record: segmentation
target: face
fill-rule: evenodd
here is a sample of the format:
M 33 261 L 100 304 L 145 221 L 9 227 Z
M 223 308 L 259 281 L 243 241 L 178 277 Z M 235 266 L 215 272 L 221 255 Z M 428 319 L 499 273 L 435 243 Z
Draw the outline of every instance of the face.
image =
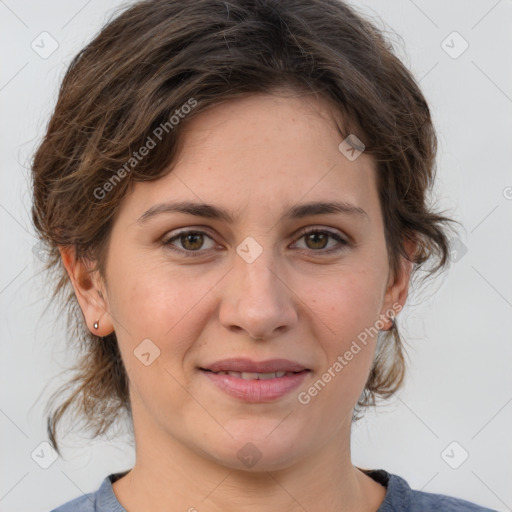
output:
M 389 327 L 382 315 L 406 299 L 407 280 L 391 280 L 373 158 L 363 153 L 352 162 L 337 148 L 343 140 L 335 128 L 329 104 L 310 96 L 257 95 L 217 105 L 189 122 L 177 164 L 168 175 L 156 181 L 136 184 L 121 206 L 112 230 L 107 257 L 101 329 L 115 330 L 128 375 L 137 442 L 179 445 L 196 454 L 231 468 L 249 467 L 246 455 L 260 458 L 257 469 L 285 468 L 350 433 L 352 410 L 364 387 L 373 358 L 376 339 L 373 329 L 363 343 L 365 329 Z M 309 208 L 312 203 L 344 203 L 346 209 Z M 194 203 L 187 211 L 177 211 L 172 205 Z M 202 203 L 216 208 L 197 208 Z M 245 372 L 224 375 L 221 371 Z

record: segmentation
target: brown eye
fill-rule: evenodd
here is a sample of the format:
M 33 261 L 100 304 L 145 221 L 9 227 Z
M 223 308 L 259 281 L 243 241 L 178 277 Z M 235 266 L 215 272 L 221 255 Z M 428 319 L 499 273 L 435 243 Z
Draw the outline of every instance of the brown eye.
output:
M 200 249 L 204 242 L 204 236 L 200 233 L 192 232 L 188 234 L 183 234 L 178 237 L 181 243 L 183 248 L 187 250 L 192 250 L 192 251 Z
M 300 237 L 298 240 L 304 239 L 305 249 L 322 254 L 328 254 L 342 250 L 349 245 L 349 242 L 343 238 L 337 233 L 326 230 L 318 229 L 310 229 L 302 232 Z M 339 243 L 328 247 L 329 241 L 331 239 L 336 241 Z
M 171 250 L 182 254 L 186 256 L 193 256 L 203 253 L 214 247 L 214 242 L 212 238 L 203 231 L 189 230 L 187 231 L 183 231 L 174 236 L 166 239 L 162 243 L 165 247 Z M 210 246 L 205 248 L 204 246 L 206 241 L 211 240 Z
M 324 249 L 328 242 L 329 237 L 326 233 L 315 232 L 305 235 L 306 246 L 312 249 Z

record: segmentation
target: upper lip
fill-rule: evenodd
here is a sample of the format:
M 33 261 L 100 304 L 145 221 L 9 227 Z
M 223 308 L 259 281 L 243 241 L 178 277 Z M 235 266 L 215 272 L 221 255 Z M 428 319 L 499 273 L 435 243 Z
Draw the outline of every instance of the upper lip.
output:
M 245 358 L 231 358 L 217 361 L 207 366 L 200 367 L 213 372 L 228 371 L 261 373 L 271 373 L 279 371 L 292 372 L 299 372 L 308 369 L 300 363 L 285 359 L 274 359 L 263 361 L 255 361 Z

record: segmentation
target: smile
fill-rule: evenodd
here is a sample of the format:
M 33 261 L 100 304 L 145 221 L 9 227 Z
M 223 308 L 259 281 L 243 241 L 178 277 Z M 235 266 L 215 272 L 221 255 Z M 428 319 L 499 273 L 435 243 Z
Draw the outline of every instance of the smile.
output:
M 300 372 L 291 372 L 281 371 L 265 373 L 248 372 L 226 371 L 221 371 L 217 372 L 212 372 L 218 375 L 229 375 L 233 377 L 240 378 L 246 380 L 265 380 L 284 377 L 293 375 Z
M 231 397 L 245 402 L 256 403 L 272 402 L 284 397 L 301 385 L 306 377 L 311 371 L 306 369 L 301 371 L 293 372 L 289 371 L 263 372 L 212 371 L 201 368 L 201 373 L 218 389 Z

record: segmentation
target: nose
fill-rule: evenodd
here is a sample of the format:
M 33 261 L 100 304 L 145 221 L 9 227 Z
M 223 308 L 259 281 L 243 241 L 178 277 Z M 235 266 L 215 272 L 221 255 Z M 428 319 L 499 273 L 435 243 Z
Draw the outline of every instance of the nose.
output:
M 281 335 L 292 328 L 297 321 L 297 296 L 286 282 L 283 273 L 275 270 L 277 267 L 266 254 L 272 251 L 264 251 L 255 261 L 249 263 L 238 257 L 235 258 L 234 267 L 228 275 L 228 282 L 223 290 L 221 303 L 219 311 L 219 318 L 222 325 L 232 332 L 245 333 L 253 339 L 265 340 Z

